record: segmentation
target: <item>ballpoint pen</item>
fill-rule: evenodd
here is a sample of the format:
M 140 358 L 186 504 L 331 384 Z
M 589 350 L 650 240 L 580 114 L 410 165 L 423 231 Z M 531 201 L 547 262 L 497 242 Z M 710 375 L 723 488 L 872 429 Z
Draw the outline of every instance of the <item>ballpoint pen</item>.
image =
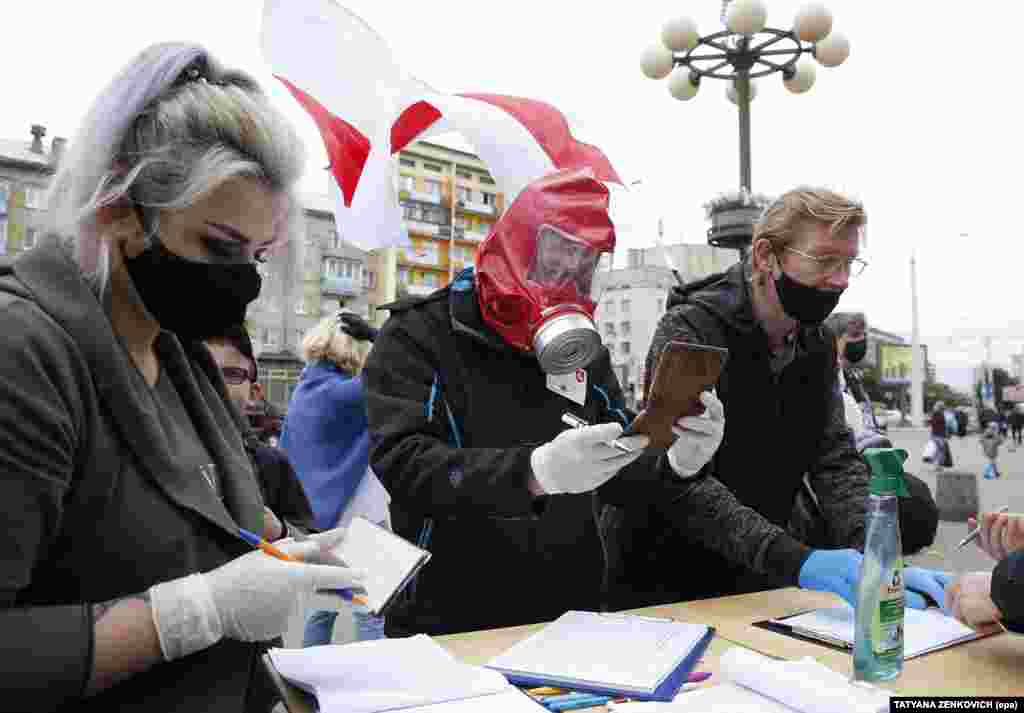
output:
M 562 422 L 574 428 L 583 428 L 591 425 L 584 420 L 570 413 L 566 412 L 561 417 Z M 633 449 L 616 440 L 612 440 L 607 444 L 624 453 L 634 453 Z
M 299 560 L 276 547 L 258 535 L 243 528 L 239 528 L 239 534 L 241 538 L 253 546 L 261 550 L 266 554 L 281 560 L 297 562 Z M 364 605 L 368 605 L 368 600 L 362 595 L 353 593 L 349 590 L 331 590 L 336 592 L 341 596 L 348 601 L 352 601 Z
M 980 522 L 980 516 L 979 519 L 979 524 L 962 540 L 958 543 L 957 548 L 959 550 L 977 538 L 981 532 L 982 526 Z M 1004 506 L 997 511 L 997 515 L 1009 512 L 1009 506 Z

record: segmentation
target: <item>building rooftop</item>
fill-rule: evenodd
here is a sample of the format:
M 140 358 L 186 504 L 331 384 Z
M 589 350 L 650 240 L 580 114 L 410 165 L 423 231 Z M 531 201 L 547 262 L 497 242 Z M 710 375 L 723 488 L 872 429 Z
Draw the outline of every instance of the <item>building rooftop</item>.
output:
M 20 140 L 0 139 L 0 163 L 8 163 L 12 162 L 31 166 L 48 172 L 52 170 L 49 153 L 40 154 L 30 150 L 31 140 Z

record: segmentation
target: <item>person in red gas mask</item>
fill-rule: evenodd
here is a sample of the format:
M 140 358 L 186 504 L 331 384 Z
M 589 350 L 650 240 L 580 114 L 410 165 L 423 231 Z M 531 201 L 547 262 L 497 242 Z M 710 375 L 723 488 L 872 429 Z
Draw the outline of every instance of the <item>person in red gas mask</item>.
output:
M 707 394 L 708 414 L 677 421 L 679 437 L 669 451 L 648 449 L 646 436 L 620 436 L 631 418 L 592 317 L 596 306 L 591 293 L 599 257 L 615 248 L 615 231 L 608 214 L 609 191 L 586 170 L 553 173 L 525 187 L 478 250 L 477 268 L 466 268 L 449 286 L 426 297 L 385 306 L 391 311 L 364 368 L 373 469 L 391 495 L 392 526 L 398 534 L 430 550 L 433 557 L 386 616 L 387 635 L 439 634 L 552 620 L 569 609 L 602 608 L 611 554 L 599 535 L 598 520 L 604 504 L 677 503 L 677 487 L 711 458 L 721 439 L 724 422 L 717 399 Z M 562 417 L 567 413 L 591 425 L 568 430 Z

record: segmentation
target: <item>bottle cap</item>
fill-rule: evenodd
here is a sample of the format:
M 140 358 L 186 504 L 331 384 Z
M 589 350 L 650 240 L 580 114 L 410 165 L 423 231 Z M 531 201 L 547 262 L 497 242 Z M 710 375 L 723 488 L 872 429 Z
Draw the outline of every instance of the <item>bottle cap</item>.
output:
M 871 468 L 872 474 L 869 487 L 871 495 L 894 495 L 909 496 L 904 480 L 903 464 L 909 455 L 905 449 L 887 448 L 868 448 L 863 451 L 863 456 Z

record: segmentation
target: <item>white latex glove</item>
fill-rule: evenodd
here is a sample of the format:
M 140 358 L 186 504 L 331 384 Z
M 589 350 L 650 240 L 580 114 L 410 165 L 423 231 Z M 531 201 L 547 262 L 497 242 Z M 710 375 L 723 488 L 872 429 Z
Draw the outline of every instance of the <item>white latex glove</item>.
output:
M 155 585 L 149 591 L 154 620 L 165 660 L 173 660 L 213 645 L 224 637 L 245 641 L 264 641 L 284 633 L 290 615 L 303 598 L 319 590 L 359 588 L 364 576 L 363 572 L 337 565 L 312 563 L 332 561 L 328 551 L 340 543 L 344 535 L 343 530 L 333 530 L 301 541 L 283 540 L 274 545 L 300 561 L 283 561 L 256 549 L 207 573 L 191 575 Z
M 553 440 L 535 449 L 531 454 L 530 461 L 534 476 L 546 494 L 589 492 L 598 487 L 614 476 L 620 469 L 637 459 L 649 442 L 648 436 L 629 436 L 618 440 L 621 444 L 632 449 L 633 453 L 625 453 L 608 444 L 619 437 L 623 431 L 622 425 L 614 423 L 605 423 L 567 430 L 561 433 Z
M 678 419 L 672 429 L 677 438 L 667 451 L 668 462 L 672 468 L 680 477 L 687 478 L 696 474 L 713 456 L 722 441 L 725 426 L 724 407 L 713 392 L 702 392 L 700 399 L 705 407 L 704 413 L 699 416 L 689 416 Z

